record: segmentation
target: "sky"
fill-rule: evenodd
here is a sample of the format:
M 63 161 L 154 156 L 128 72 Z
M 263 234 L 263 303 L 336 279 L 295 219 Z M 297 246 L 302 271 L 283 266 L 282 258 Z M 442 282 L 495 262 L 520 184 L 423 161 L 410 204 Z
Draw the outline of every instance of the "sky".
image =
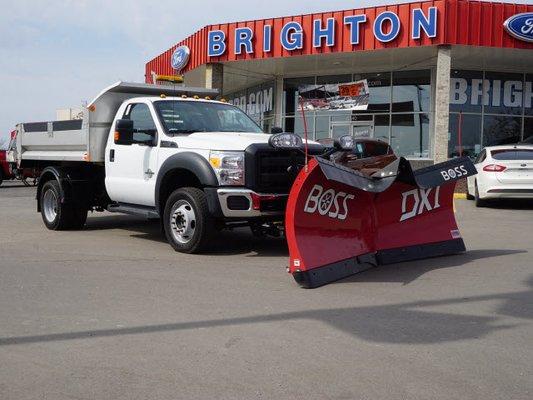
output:
M 21 0 L 0 0 L 0 131 L 0 143 L 18 122 L 54 120 L 56 109 L 77 107 L 93 98 L 105 87 L 119 80 L 144 82 L 144 64 L 173 45 L 208 24 L 355 8 L 384 4 L 402 3 L 406 1 L 330 0 L 315 1 L 303 0 L 227 0 L 223 2 L 215 0 L 174 1 L 166 0 L 149 1 L 145 0 L 43 0 L 39 1 Z M 527 3 L 532 0 L 515 0 L 514 3 Z

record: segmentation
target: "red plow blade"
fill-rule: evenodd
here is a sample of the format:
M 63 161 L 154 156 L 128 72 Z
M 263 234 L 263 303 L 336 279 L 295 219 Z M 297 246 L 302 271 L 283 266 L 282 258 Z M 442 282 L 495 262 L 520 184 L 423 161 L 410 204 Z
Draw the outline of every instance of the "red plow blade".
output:
M 467 157 L 453 160 L 415 171 L 405 159 L 399 159 L 371 176 L 367 176 L 324 159 L 315 158 L 310 161 L 307 170 L 301 170 L 290 192 L 286 214 L 286 232 L 290 255 L 289 271 L 300 285 L 306 288 L 314 288 L 346 277 L 378 265 L 459 253 L 466 250 L 456 223 L 453 208 L 453 197 L 456 181 L 476 173 L 475 167 Z

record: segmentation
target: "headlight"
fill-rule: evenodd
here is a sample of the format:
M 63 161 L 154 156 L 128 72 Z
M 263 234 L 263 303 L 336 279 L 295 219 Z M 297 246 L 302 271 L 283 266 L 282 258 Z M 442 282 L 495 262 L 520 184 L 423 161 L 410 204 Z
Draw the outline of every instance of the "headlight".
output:
M 273 147 L 278 148 L 301 148 L 303 145 L 303 140 L 299 135 L 285 132 L 286 133 L 280 133 L 272 135 L 269 140 L 269 144 Z
M 338 140 L 339 146 L 344 150 L 351 150 L 354 148 L 355 144 L 355 140 L 353 136 L 349 135 L 341 136 Z
M 210 151 L 209 161 L 215 172 L 220 185 L 244 185 L 245 181 L 244 174 L 244 152 L 219 151 Z

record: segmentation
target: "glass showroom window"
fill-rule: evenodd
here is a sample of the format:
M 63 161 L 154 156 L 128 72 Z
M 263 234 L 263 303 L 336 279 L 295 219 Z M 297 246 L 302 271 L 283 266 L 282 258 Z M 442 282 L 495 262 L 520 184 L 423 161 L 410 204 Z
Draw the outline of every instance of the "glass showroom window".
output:
M 533 118 L 527 118 L 527 116 L 524 120 L 524 131 L 523 140 L 533 137 Z
M 532 95 L 533 75 L 484 71 L 468 71 L 452 70 L 450 101 L 449 157 L 455 157 L 462 154 L 474 157 L 486 146 L 516 143 L 528 136 L 528 120 L 522 116 L 533 115 L 531 107 Z
M 513 117 L 502 115 L 485 115 L 483 121 L 483 135 L 482 140 L 483 146 L 492 146 L 517 143 L 521 140 L 521 131 L 522 117 Z
M 464 156 L 474 157 L 481 152 L 481 133 L 482 119 L 481 115 L 457 113 L 451 113 L 449 120 L 449 131 L 448 154 L 449 158 Z
M 409 158 L 429 158 L 429 136 L 430 120 L 428 114 L 392 114 L 391 133 L 391 139 L 390 144 L 396 154 L 402 156 Z
M 533 74 L 528 74 L 525 76 L 524 93 L 524 115 L 533 117 Z M 524 130 L 524 137 L 528 136 L 528 132 Z M 529 132 L 529 136 L 533 134 L 532 132 Z
M 391 130 L 390 143 L 396 154 L 410 158 L 430 158 L 429 139 L 430 118 L 428 113 L 430 109 L 431 87 L 431 76 L 429 70 L 419 70 L 417 71 L 405 71 L 393 72 L 391 116 Z

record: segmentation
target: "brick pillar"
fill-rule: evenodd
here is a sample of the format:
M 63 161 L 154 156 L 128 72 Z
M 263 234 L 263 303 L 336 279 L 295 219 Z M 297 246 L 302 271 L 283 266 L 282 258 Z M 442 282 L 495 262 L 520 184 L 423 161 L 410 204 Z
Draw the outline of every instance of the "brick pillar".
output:
M 223 93 L 223 64 L 215 63 L 211 63 L 206 65 L 205 76 L 205 84 L 206 88 L 211 89 L 218 89 L 221 97 Z
M 448 157 L 449 112 L 450 81 L 451 67 L 451 50 L 450 46 L 439 46 L 437 52 L 437 60 L 435 94 L 435 114 L 433 150 L 435 163 L 446 161 Z

